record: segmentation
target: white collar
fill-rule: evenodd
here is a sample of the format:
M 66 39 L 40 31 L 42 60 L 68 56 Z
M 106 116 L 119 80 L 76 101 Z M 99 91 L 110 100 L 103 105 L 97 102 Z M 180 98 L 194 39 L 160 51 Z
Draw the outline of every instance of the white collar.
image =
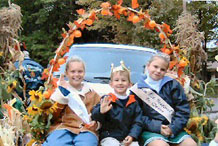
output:
M 82 82 L 81 85 L 82 83 L 82 89 L 80 90 L 78 90 L 72 86 L 68 86 L 67 89 L 71 91 L 76 93 L 85 97 L 85 94 L 93 90 L 91 88 L 87 83 Z
M 119 99 L 124 100 L 128 98 L 128 96 L 126 95 L 120 95 L 116 93 L 115 92 L 113 89 L 113 94 Z
M 152 79 L 149 74 L 150 73 L 146 72 L 147 77 L 144 81 L 153 89 L 159 93 L 160 89 L 160 85 L 162 81 L 162 79 L 161 79 L 157 81 Z

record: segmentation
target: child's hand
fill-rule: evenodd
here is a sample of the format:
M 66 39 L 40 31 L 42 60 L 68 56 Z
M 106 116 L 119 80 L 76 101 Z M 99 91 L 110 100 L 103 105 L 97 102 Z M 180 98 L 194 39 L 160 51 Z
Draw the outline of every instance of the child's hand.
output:
M 59 77 L 58 85 L 63 87 L 66 88 L 70 85 L 69 84 L 64 78 L 64 74 L 61 74 L 60 79 Z
M 123 140 L 123 144 L 126 146 L 129 146 L 132 142 L 133 141 L 133 137 L 129 136 L 128 136 Z
M 109 96 L 105 97 L 101 100 L 100 106 L 100 110 L 101 114 L 103 114 L 109 111 L 112 107 L 111 100 L 110 101 Z
M 170 126 L 165 125 L 161 125 L 161 133 L 163 136 L 170 137 L 168 136 L 172 135 L 172 130 L 168 127 Z
M 96 121 L 91 121 L 90 124 L 86 124 L 85 127 L 91 131 L 95 131 L 97 129 L 98 125 Z
M 218 119 L 214 122 L 217 124 L 218 124 Z

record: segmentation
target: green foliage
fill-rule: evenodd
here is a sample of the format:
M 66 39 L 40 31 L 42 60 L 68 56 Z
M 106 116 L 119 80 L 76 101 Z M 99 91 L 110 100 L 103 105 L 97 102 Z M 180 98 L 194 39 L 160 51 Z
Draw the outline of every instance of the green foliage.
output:
M 188 8 L 188 10 L 192 12 L 192 13 L 197 15 L 200 22 L 199 26 L 199 30 L 203 32 L 204 32 L 205 39 L 206 41 L 210 40 L 215 39 L 218 37 L 218 33 L 214 31 L 212 31 L 213 29 L 218 27 L 218 12 L 217 10 L 218 6 L 216 2 L 210 2 L 203 1 L 199 2 L 193 2 L 189 3 Z
M 21 8 L 23 16 L 22 21 L 23 30 L 20 35 L 20 40 L 25 42 L 32 58 L 41 64 L 46 67 L 50 59 L 54 56 L 54 52 L 59 45 L 62 39 L 61 34 L 64 27 L 67 31 L 67 22 L 77 20 L 78 16 L 76 10 L 80 8 L 87 10 L 100 8 L 100 4 L 107 0 L 75 0 L 77 1 L 67 0 L 12 0 L 11 2 L 18 4 Z M 83 30 L 83 37 L 75 40 L 75 43 L 96 42 L 110 42 L 126 44 L 131 44 L 145 46 L 153 48 L 160 49 L 162 46 L 158 37 L 158 33 L 151 30 L 147 30 L 142 27 L 144 26 L 140 24 L 134 24 L 125 20 L 128 18 L 122 16 L 120 20 L 116 20 L 116 17 L 102 16 L 99 15 L 99 21 L 95 21 L 94 25 Z M 138 0 L 140 7 L 138 10 L 142 9 L 144 10 L 148 9 L 152 19 L 159 23 L 165 22 L 170 25 L 172 30 L 175 27 L 176 21 L 183 10 L 182 1 L 178 0 Z M 205 41 L 213 39 L 217 37 L 215 31 L 210 31 L 218 26 L 217 19 L 217 4 L 214 2 L 204 2 L 202 1 L 198 2 L 192 1 L 194 2 L 186 2 L 187 10 L 197 15 L 200 21 L 199 30 L 204 32 Z M 0 7 L 8 6 L 8 0 L 0 0 Z M 123 1 L 123 6 L 131 7 L 131 1 Z M 115 4 L 118 0 L 108 0 L 111 4 Z M 173 43 L 175 39 L 173 34 L 170 38 Z
M 53 114 L 48 115 L 48 116 L 44 114 L 40 115 L 38 115 L 34 116 L 32 120 L 29 124 L 30 125 L 32 130 L 31 131 L 32 136 L 36 139 L 34 140 L 40 141 L 44 140 L 46 137 L 48 129 L 49 130 L 51 123 L 52 122 L 50 122 L 53 116 L 51 115 Z
M 23 16 L 22 20 L 23 22 L 22 24 L 23 30 L 21 34 L 20 41 L 24 41 L 26 43 L 27 49 L 30 53 L 31 58 L 40 63 L 45 67 L 46 67 L 50 59 L 54 56 L 54 52 L 59 45 L 62 39 L 61 35 L 63 27 L 67 28 L 66 22 L 67 23 L 76 19 L 76 9 L 79 9 L 78 5 L 75 4 L 74 1 L 66 0 L 59 1 L 59 0 L 15 0 L 11 2 L 18 4 L 21 8 Z M 0 6 L 7 6 L 7 0 L 1 0 Z

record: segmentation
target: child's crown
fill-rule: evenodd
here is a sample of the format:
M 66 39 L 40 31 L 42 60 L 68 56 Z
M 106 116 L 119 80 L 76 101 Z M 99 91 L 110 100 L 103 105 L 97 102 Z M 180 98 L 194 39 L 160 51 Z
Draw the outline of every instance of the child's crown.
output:
M 113 73 L 119 71 L 128 71 L 126 72 L 130 73 L 130 69 L 129 69 L 125 66 L 124 61 L 120 61 L 120 66 L 114 67 L 114 65 L 112 62 L 111 67 L 111 73 Z

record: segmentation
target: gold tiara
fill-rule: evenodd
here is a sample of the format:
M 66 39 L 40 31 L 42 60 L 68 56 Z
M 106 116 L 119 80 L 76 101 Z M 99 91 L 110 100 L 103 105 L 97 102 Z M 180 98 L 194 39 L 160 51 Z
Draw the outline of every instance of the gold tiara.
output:
M 124 61 L 120 61 L 120 66 L 114 67 L 114 65 L 112 62 L 111 67 L 111 73 L 119 71 L 128 71 L 126 72 L 130 73 L 130 69 L 129 69 L 125 66 Z

